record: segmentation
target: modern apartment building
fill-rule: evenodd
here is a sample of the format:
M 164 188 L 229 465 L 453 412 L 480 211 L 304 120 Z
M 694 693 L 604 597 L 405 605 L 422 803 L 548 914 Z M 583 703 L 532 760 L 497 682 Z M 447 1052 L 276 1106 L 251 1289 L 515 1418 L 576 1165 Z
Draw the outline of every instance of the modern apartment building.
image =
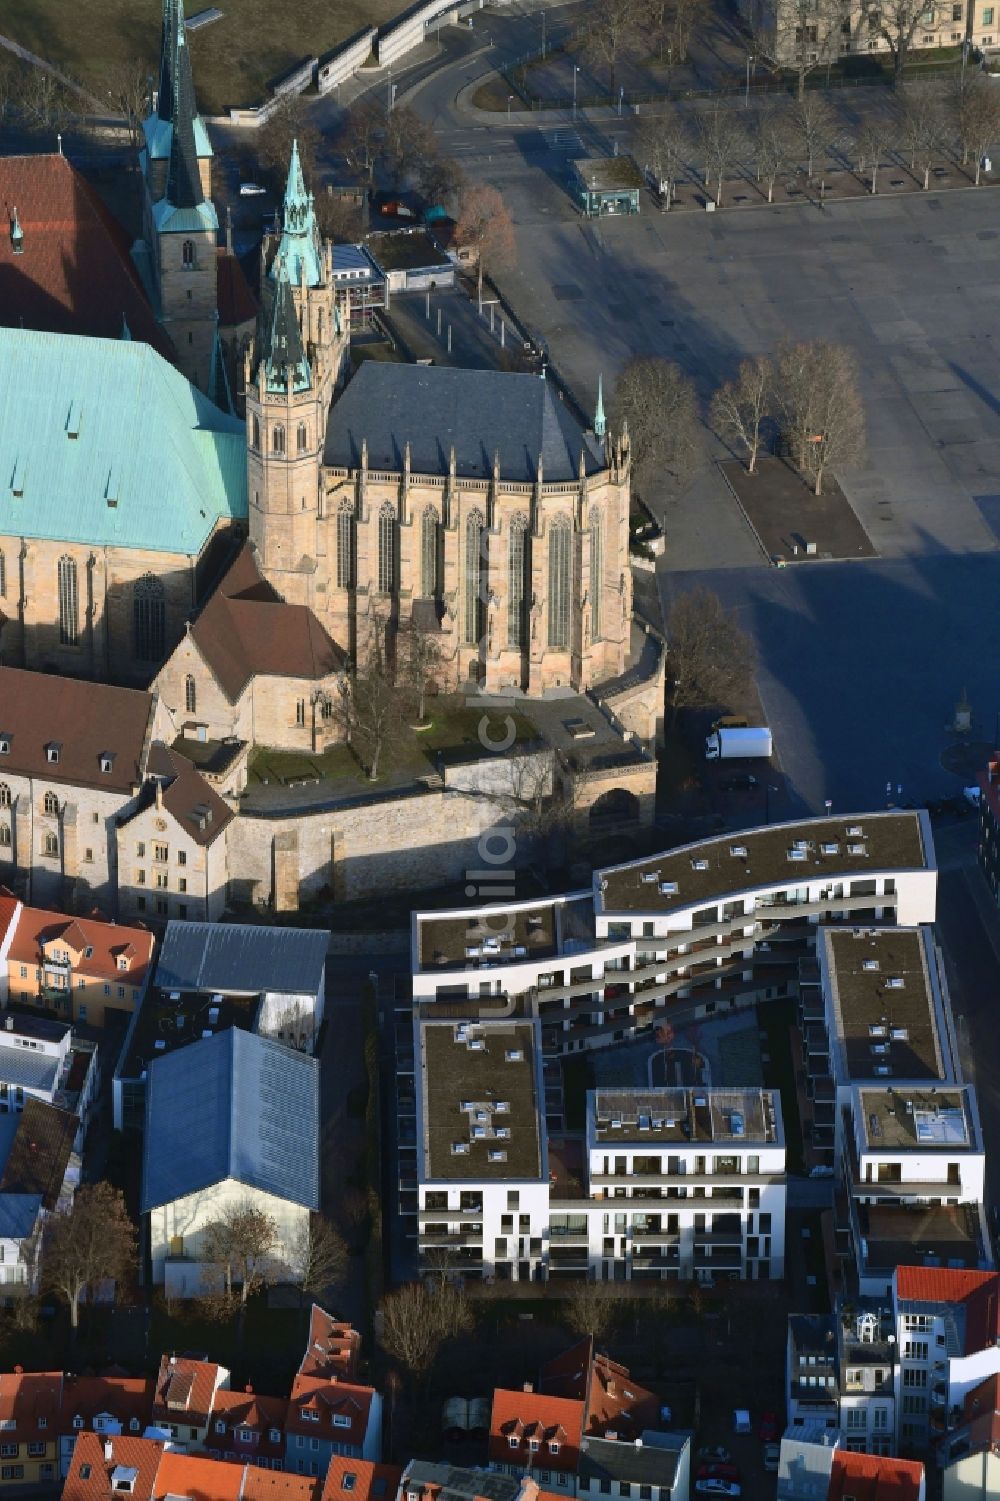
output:
M 694 844 L 595 872 L 591 890 L 545 900 L 414 914 L 412 928 L 412 989 L 414 1000 L 474 1004 L 474 1014 L 538 1018 L 544 1054 L 551 1056 L 627 1040 L 648 1031 L 673 1009 L 683 1006 L 686 1017 L 706 1017 L 796 992 L 800 961 L 812 953 L 821 922 L 912 925 L 934 921 L 937 872 L 928 815 L 896 811 L 849 818 L 826 818 L 769 826 Z
M 897 1344 L 892 1306 L 886 1300 L 842 1299 L 831 1315 L 793 1315 L 789 1318 L 786 1369 L 787 1434 L 804 1440 L 822 1430 L 826 1440 L 850 1451 L 883 1454 L 894 1453 L 896 1437 Z
M 922 1452 L 962 1423 L 966 1399 L 985 1379 L 1000 1372 L 1000 1277 L 994 1272 L 965 1270 L 943 1265 L 899 1266 L 893 1278 L 893 1292 L 899 1359 L 899 1444 Z
M 444 1264 L 467 1275 L 522 1280 L 567 1276 L 604 1280 L 769 1279 L 784 1275 L 785 1145 L 778 1094 L 767 1090 L 688 1088 L 590 1090 L 584 1143 L 547 1139 L 538 1021 L 445 1020 L 432 1005 L 415 1019 L 416 1176 L 419 1250 L 424 1264 Z

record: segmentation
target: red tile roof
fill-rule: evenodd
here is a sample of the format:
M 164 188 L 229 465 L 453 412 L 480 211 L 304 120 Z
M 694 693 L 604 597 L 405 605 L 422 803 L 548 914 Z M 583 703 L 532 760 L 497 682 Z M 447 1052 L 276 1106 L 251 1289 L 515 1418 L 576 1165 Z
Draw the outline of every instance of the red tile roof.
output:
M 286 1428 L 289 1433 L 322 1437 L 362 1448 L 367 1430 L 374 1388 L 336 1380 L 297 1375 L 294 1380 L 288 1406 Z M 319 1422 L 302 1417 L 303 1411 L 318 1412 Z
M 895 1501 L 920 1501 L 925 1469 L 920 1462 L 902 1460 L 894 1457 L 870 1455 L 839 1450 L 833 1455 L 828 1501 Z
M 224 1455 L 235 1454 L 237 1459 L 249 1462 L 258 1457 L 269 1458 L 284 1458 L 284 1433 L 288 1402 L 284 1397 L 259 1396 L 251 1391 L 238 1392 L 219 1389 L 215 1394 L 206 1445 L 214 1458 L 221 1459 Z M 249 1430 L 256 1438 L 242 1442 L 237 1434 L 240 1429 Z M 225 1431 L 219 1434 L 218 1423 L 223 1423 Z M 271 1433 L 276 1432 L 278 1437 L 272 1440 Z
M 186 1497 L 186 1501 L 240 1501 L 244 1474 L 243 1467 L 169 1450 L 163 1453 L 156 1475 L 153 1496 L 159 1501 L 168 1496 Z
M 348 1323 L 336 1320 L 317 1304 L 312 1304 L 308 1340 L 299 1369 L 299 1375 L 329 1378 L 333 1375 L 349 1380 L 357 1374 L 361 1342 L 360 1334 Z
M 399 1485 L 402 1473 L 400 1469 L 391 1465 L 374 1463 L 359 1459 L 334 1456 L 330 1462 L 322 1490 L 321 1501 L 394 1501 Z
M 153 954 L 154 938 L 147 930 L 82 918 L 69 919 L 57 913 L 32 907 L 23 907 L 8 954 L 9 961 L 36 965 L 40 962 L 42 945 L 60 939 L 69 947 L 82 952 L 89 946 L 93 951 L 91 957 L 81 961 L 81 967 L 86 973 L 138 987 L 144 983 Z M 123 956 L 129 961 L 127 971 L 119 970 L 119 959 Z M 3 898 L 0 896 L 0 925 L 3 917 Z
M 5 221 L 0 227 L 0 325 L 113 339 L 121 337 L 124 316 L 132 338 L 147 343 L 171 361 L 176 358 L 172 343 L 156 321 L 131 258 L 129 238 L 93 190 L 65 157 L 57 154 L 0 157 L 0 201 Z M 23 234 L 22 253 L 15 254 L 8 228 L 15 208 Z
M 499 1389 L 494 1390 L 488 1454 L 490 1462 L 529 1468 L 545 1468 L 563 1473 L 575 1473 L 578 1467 L 584 1417 L 584 1403 L 579 1400 L 555 1397 L 536 1392 Z M 557 1445 L 557 1453 L 552 1453 L 551 1444 Z
M 898 1299 L 907 1302 L 962 1304 L 965 1310 L 965 1329 L 964 1354 L 970 1354 L 1000 1340 L 1000 1273 L 959 1269 L 901 1266 L 896 1269 L 896 1294 Z
M 151 1501 L 156 1474 L 164 1448 L 162 1442 L 127 1435 L 106 1437 L 82 1431 L 77 1437 L 62 1493 L 62 1501 L 111 1501 L 115 1494 L 112 1484 L 112 1473 L 118 1466 L 136 1471 L 129 1501 Z
M 96 1417 L 107 1414 L 119 1420 L 127 1430 L 133 1419 L 140 1424 L 139 1434 L 150 1423 L 155 1387 L 152 1378 L 102 1377 L 83 1377 L 67 1376 L 64 1381 L 59 1419 L 60 1432 L 69 1434 L 75 1428 L 74 1419 L 82 1419 L 85 1428 L 91 1427 Z
M 539 1389 L 548 1395 L 568 1397 L 584 1402 L 584 1435 L 603 1436 L 610 1432 L 624 1439 L 639 1437 L 643 1430 L 657 1425 L 660 1405 L 657 1397 L 632 1379 L 627 1368 L 613 1361 L 605 1354 L 595 1351 L 593 1338 L 589 1336 L 541 1368 Z
M 189 1426 L 205 1426 L 208 1422 L 215 1394 L 221 1382 L 229 1380 L 224 1368 L 212 1362 L 193 1360 L 182 1356 L 164 1355 L 161 1360 L 156 1382 L 153 1416 L 154 1422 L 161 1424 L 178 1423 Z
M 240 1501 L 319 1501 L 321 1481 L 317 1478 L 295 1475 L 249 1464 L 245 1469 Z
M 13 1373 L 0 1373 L 0 1422 L 14 1421 L 17 1440 L 24 1441 L 53 1435 L 59 1411 L 63 1381 L 62 1372 L 24 1372 L 18 1369 Z
M 1 948 L 12 925 L 17 917 L 20 904 L 18 899 L 11 894 L 6 888 L 0 888 L 0 946 Z
M 223 247 L 217 249 L 217 302 L 219 325 L 223 331 L 255 320 L 257 313 L 257 303 L 248 283 L 241 264 L 237 256 Z

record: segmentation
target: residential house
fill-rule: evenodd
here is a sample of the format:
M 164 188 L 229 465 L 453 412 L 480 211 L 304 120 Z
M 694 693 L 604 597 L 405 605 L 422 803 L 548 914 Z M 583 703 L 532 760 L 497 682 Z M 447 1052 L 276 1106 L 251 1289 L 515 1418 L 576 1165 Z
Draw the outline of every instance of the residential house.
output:
M 217 1388 L 214 1394 L 210 1421 L 204 1447 L 210 1457 L 220 1460 L 256 1465 L 276 1470 L 282 1470 L 285 1450 L 285 1423 L 289 1404 L 286 1398 L 256 1395 L 250 1387 L 241 1392 Z
M 323 1484 L 320 1501 L 396 1501 L 402 1473 L 396 1466 L 352 1458 L 334 1456 L 330 1461 Z
M 320 1501 L 320 1482 L 279 1473 L 255 1464 L 224 1463 L 209 1457 L 192 1455 L 168 1443 L 147 1437 L 115 1436 L 102 1439 L 94 1433 L 81 1433 L 78 1437 L 63 1490 L 65 1501 L 148 1501 L 166 1501 L 170 1498 L 186 1497 L 193 1501 Z
M 634 1440 L 584 1437 L 581 1446 L 576 1495 L 586 1501 L 598 1501 L 610 1494 L 636 1501 L 688 1501 L 691 1493 L 691 1436 L 647 1430 Z
M 174 1355 L 164 1355 L 161 1359 L 156 1382 L 151 1417 L 153 1424 L 169 1433 L 171 1438 L 189 1448 L 199 1449 L 205 1447 L 208 1438 L 213 1408 L 218 1392 L 229 1390 L 230 1372 L 216 1363 Z
M 294 1380 L 288 1406 L 286 1430 L 286 1467 L 290 1472 L 318 1476 L 324 1474 L 331 1459 L 338 1455 L 376 1461 L 381 1456 L 382 1398 L 373 1388 L 341 1380 L 298 1374 Z
M 92 1432 L 80 1432 L 77 1436 L 62 1490 L 62 1501 L 153 1501 L 156 1474 L 165 1449 L 165 1443 L 149 1438 L 123 1434 L 102 1436 Z
M 579 1464 L 585 1405 L 580 1399 L 549 1396 L 534 1390 L 530 1382 L 520 1391 L 498 1388 L 494 1391 L 488 1447 L 488 1462 L 491 1469 L 510 1476 L 531 1476 L 542 1488 L 559 1494 L 574 1495 Z
M 938 1459 L 943 1468 L 942 1501 L 993 1501 L 1000 1493 L 1000 1376 L 992 1375 L 967 1394 L 959 1423 L 938 1446 Z
M 878 1456 L 837 1450 L 833 1455 L 827 1501 L 926 1501 L 926 1482 L 923 1464 L 890 1456 Z
M 899 1266 L 893 1276 L 894 1309 L 899 1357 L 899 1390 L 901 1406 L 897 1444 L 920 1453 L 963 1418 L 966 1399 L 985 1379 L 1000 1372 L 1000 1275 L 994 1272 L 965 1270 L 949 1266 Z
M 230 924 L 220 925 L 175 921 L 167 924 L 153 983 L 142 1006 L 136 1012 L 128 1029 L 112 1083 L 113 1115 L 116 1129 L 141 1128 L 150 1060 L 188 1046 L 193 1041 L 235 1026 L 312 1053 L 317 1045 L 325 1008 L 325 966 L 330 934 L 324 930 Z
M 893 1307 L 868 1298 L 844 1299 L 830 1316 L 794 1315 L 789 1318 L 786 1369 L 786 1397 L 788 1432 L 793 1435 L 820 1430 L 850 1451 L 889 1454 L 896 1449 L 898 1357 Z
M 47 1214 L 68 1209 L 80 1180 L 81 1163 L 75 1147 L 80 1125 L 78 1118 L 66 1111 L 33 1098 L 27 1098 L 21 1112 L 0 1117 L 0 1302 L 9 1307 L 15 1298 L 36 1287 L 38 1233 Z
M 75 1150 L 82 1151 L 83 1141 L 96 1105 L 100 1079 L 98 1050 L 92 1041 L 75 1040 L 70 1024 L 35 1013 L 8 1008 L 0 1018 L 0 1115 L 20 1112 L 29 1098 L 52 1104 L 75 1115 L 79 1123 Z
M 204 1229 L 229 1208 L 250 1203 L 274 1219 L 279 1234 L 276 1253 L 294 1279 L 297 1246 L 319 1206 L 319 1073 L 317 1061 L 270 1039 L 232 1028 L 195 1041 L 183 1051 L 154 1056 L 149 1069 L 143 1161 L 142 1213 L 149 1216 L 149 1239 L 154 1285 L 165 1285 L 170 1296 L 193 1296 L 203 1286 Z
M 561 1355 L 546 1363 L 540 1370 L 539 1389 L 542 1394 L 568 1397 L 584 1403 L 583 1436 L 631 1439 L 640 1437 L 643 1431 L 658 1424 L 661 1416 L 659 1398 L 635 1382 L 628 1369 L 596 1349 L 593 1336 L 587 1336 Z
M 0 1007 L 12 1003 L 40 1006 L 86 1025 L 103 1028 L 110 1015 L 123 1016 L 132 1013 L 140 1002 L 152 971 L 154 937 L 146 928 L 121 926 L 108 921 L 79 917 L 72 918 L 17 902 L 5 951 L 0 940 Z
M 137 1436 L 144 1434 L 151 1421 L 155 1384 L 151 1378 L 134 1378 L 111 1376 L 80 1376 L 64 1375 L 62 1383 L 62 1398 L 58 1421 L 60 1478 L 66 1480 L 78 1435 L 91 1432 L 100 1439 L 124 1435 Z
M 412 1459 L 404 1468 L 398 1491 L 398 1501 L 544 1501 L 547 1495 L 533 1478 L 525 1476 L 489 1475 L 481 1470 Z
M 53 1485 L 57 1479 L 58 1445 L 58 1425 L 63 1377 L 61 1372 L 41 1372 L 25 1373 L 19 1365 L 14 1372 L 0 1374 L 0 1489 L 17 1490 L 33 1486 Z
M 838 1441 L 837 1435 L 822 1425 L 812 1426 L 805 1424 L 789 1428 L 781 1438 L 775 1501 L 827 1501 L 834 1454 Z
M 311 1306 L 307 1344 L 299 1369 L 299 1375 L 311 1377 L 340 1378 L 350 1381 L 357 1376 L 361 1349 L 361 1335 L 350 1324 L 336 1319 L 317 1304 Z

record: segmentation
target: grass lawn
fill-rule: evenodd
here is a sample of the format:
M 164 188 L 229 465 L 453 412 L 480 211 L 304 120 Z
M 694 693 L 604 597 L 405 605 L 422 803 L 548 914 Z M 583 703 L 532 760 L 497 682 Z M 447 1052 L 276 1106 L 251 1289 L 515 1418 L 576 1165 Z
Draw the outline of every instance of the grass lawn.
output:
M 432 723 L 428 729 L 417 732 L 420 743 L 428 752 L 476 752 L 487 755 L 495 745 L 504 743 L 509 733 L 508 718 L 512 721 L 516 737 L 515 744 L 525 743 L 537 738 L 537 731 L 530 721 L 516 711 L 506 707 L 492 708 L 469 705 L 462 699 L 455 700 L 443 697 L 428 700 L 427 706 Z
M 308 56 L 323 55 L 365 25 L 381 23 L 400 11 L 398 0 L 297 0 L 287 5 L 275 5 L 272 0 L 218 0 L 223 18 L 189 34 L 198 105 L 204 113 L 222 113 L 229 105 L 253 105 L 267 97 L 267 84 Z M 160 39 L 161 0 L 88 0 L 82 25 L 80 9 L 64 0 L 4 0 L 3 33 L 58 66 L 97 93 L 110 66 L 139 59 L 154 75 Z M 209 0 L 187 0 L 188 17 L 208 7 Z
M 276 782 L 286 785 L 293 782 L 322 780 L 339 781 L 348 779 L 357 780 L 361 775 L 360 767 L 347 745 L 339 745 L 319 754 L 309 755 L 260 747 L 253 753 L 248 770 L 248 778 L 251 783 Z
M 765 1001 L 756 1010 L 764 1048 L 770 1061 L 763 1064 L 765 1087 L 779 1088 L 786 1143 L 788 1172 L 800 1173 L 804 1170 L 803 1143 L 795 1080 L 795 1061 L 792 1055 L 790 1028 L 795 1024 L 796 1012 L 794 1000 Z

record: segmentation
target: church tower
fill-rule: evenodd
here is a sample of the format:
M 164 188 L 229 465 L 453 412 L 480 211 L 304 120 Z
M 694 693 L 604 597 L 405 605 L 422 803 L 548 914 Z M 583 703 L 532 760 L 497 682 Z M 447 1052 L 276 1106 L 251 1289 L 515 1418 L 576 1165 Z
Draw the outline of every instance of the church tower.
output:
M 248 481 L 250 532 L 264 576 L 288 602 L 308 604 L 321 613 L 327 609 L 325 576 L 318 562 L 323 545 L 321 471 L 327 415 L 345 368 L 349 341 L 333 282 L 332 245 L 321 242 L 312 197 L 305 187 L 297 145 L 293 144 L 282 214 L 281 233 L 265 240 L 259 348 L 248 354 L 245 376 L 248 437 Z
M 160 72 L 155 107 L 144 125 L 145 147 L 140 157 L 145 187 L 145 245 L 136 248 L 140 267 L 147 271 L 158 319 L 173 342 L 181 371 L 204 392 L 210 384 L 217 327 L 217 271 L 218 219 L 211 197 L 211 146 L 203 122 L 197 114 L 182 0 L 163 0 Z

